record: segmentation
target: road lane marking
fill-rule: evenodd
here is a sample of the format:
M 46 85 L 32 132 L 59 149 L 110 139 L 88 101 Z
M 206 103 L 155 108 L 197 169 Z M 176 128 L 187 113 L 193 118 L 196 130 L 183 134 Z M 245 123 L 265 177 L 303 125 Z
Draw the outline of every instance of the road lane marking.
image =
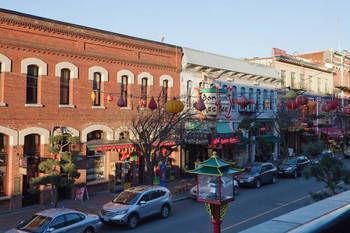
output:
M 307 196 L 304 196 L 295 200 L 288 202 L 282 205 L 269 210 L 262 213 L 249 218 L 237 223 L 223 228 L 222 231 L 226 231 L 242 224 L 250 221 L 265 215 L 270 213 L 287 206 L 293 204 L 310 197 L 310 195 L 305 195 Z

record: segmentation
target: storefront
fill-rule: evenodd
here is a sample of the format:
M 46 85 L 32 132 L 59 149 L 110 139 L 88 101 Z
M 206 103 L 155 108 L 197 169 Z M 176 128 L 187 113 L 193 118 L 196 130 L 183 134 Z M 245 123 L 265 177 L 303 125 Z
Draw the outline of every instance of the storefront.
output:
M 7 136 L 4 134 L 0 133 L 0 197 L 5 196 L 6 196 L 6 189 L 7 169 L 8 151 L 8 136 Z

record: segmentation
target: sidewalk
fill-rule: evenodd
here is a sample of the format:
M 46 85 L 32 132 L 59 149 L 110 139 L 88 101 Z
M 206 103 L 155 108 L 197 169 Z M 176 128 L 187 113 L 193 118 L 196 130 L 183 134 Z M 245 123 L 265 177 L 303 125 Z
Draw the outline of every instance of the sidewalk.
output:
M 115 194 L 107 191 L 106 192 L 102 192 L 90 194 L 90 199 L 85 201 L 67 200 L 60 201 L 58 204 L 58 207 L 62 207 L 74 209 L 87 213 L 91 213 L 96 214 L 101 209 L 102 205 L 112 200 Z M 15 226 L 20 220 L 29 218 L 33 214 L 47 208 L 49 208 L 48 205 L 34 205 L 32 206 L 26 207 L 16 210 L 9 212 L 4 213 L 0 213 L 0 232 L 3 232 Z M 168 187 L 171 191 L 173 195 L 173 201 L 176 202 L 189 198 L 188 190 L 193 187 L 192 183 L 195 180 L 184 179 L 174 182 L 170 182 Z

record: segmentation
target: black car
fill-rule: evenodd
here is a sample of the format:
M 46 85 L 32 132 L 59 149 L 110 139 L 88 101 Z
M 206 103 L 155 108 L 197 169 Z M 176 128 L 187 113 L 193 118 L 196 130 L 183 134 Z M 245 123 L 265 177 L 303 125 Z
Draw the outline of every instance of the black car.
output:
M 295 157 L 289 158 L 283 161 L 281 165 L 278 166 L 278 175 L 281 176 L 286 176 L 296 178 L 301 175 L 304 168 L 310 165 L 310 161 L 307 157 L 303 156 L 298 156 L 300 157 Z
M 239 185 L 242 186 L 252 186 L 258 188 L 263 184 L 270 183 L 276 183 L 277 169 L 272 163 L 265 162 L 267 163 L 257 163 L 253 164 L 250 168 L 247 169 L 247 172 L 245 172 L 239 176 L 238 177 Z
M 314 164 L 318 164 L 323 158 L 327 157 L 331 158 L 335 158 L 335 156 L 333 152 L 329 150 L 326 150 L 324 151 L 316 158 L 311 162 Z

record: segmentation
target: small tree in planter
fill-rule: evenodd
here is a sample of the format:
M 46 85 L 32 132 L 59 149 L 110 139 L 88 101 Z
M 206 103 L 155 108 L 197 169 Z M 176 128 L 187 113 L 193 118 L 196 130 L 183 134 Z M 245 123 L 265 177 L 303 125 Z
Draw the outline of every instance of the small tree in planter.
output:
M 324 183 L 327 190 L 322 192 L 314 193 L 311 194 L 315 200 L 319 200 L 336 194 L 342 189 L 341 184 L 343 181 L 346 185 L 350 183 L 350 171 L 345 168 L 343 162 L 336 158 L 327 156 L 321 159 L 318 163 L 311 166 L 307 168 L 303 171 L 303 176 L 307 179 L 314 178 L 318 181 Z
M 49 158 L 42 161 L 39 165 L 39 171 L 45 175 L 34 178 L 32 182 L 32 185 L 37 188 L 42 185 L 46 186 L 51 188 L 51 200 L 56 208 L 59 199 L 58 188 L 62 188 L 70 190 L 75 181 L 80 175 L 77 170 L 71 153 L 69 150 L 69 146 L 79 142 L 79 138 L 73 136 L 69 133 L 62 133 L 62 132 L 55 135 L 50 138 L 50 146 L 49 150 L 54 156 L 54 158 Z

